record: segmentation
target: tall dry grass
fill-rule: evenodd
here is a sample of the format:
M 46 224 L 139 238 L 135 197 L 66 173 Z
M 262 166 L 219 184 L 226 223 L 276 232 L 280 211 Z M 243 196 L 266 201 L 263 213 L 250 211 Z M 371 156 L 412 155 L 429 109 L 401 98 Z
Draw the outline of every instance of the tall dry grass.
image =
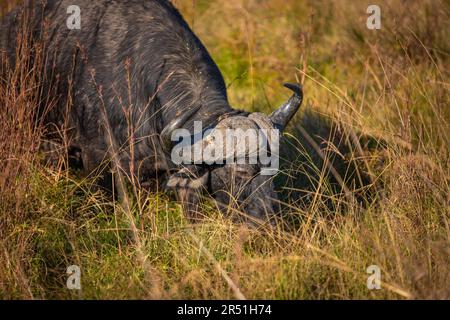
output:
M 18 60 L 8 69 L 2 69 L 0 87 L 1 128 L 0 133 L 0 298 L 203 298 L 346 299 L 350 298 L 397 299 L 449 298 L 449 186 L 449 46 L 449 4 L 444 1 L 379 1 L 382 12 L 382 30 L 370 31 L 365 26 L 367 4 L 345 0 L 321 1 L 270 0 L 192 1 L 176 0 L 176 4 L 212 54 L 226 77 L 232 105 L 249 110 L 268 112 L 285 100 L 287 93 L 279 89 L 282 82 L 297 80 L 303 83 L 306 101 L 304 108 L 286 133 L 282 171 L 276 182 L 283 199 L 283 218 L 276 227 L 252 227 L 230 222 L 205 202 L 203 223 L 192 226 L 186 221 L 179 206 L 162 194 L 146 194 L 134 188 L 127 195 L 126 204 L 112 201 L 98 190 L 91 188 L 91 182 L 63 169 L 67 159 L 61 159 L 59 166 L 43 166 L 39 149 L 43 129 L 36 114 L 37 103 L 48 96 L 44 90 L 41 69 L 47 60 L 41 43 L 28 41 L 26 24 L 17 43 Z M 66 288 L 66 268 L 74 263 L 82 269 L 82 291 L 71 291 Z M 366 268 L 378 264 L 382 273 L 382 290 L 368 290 Z M 11 9 L 11 1 L 2 3 L 4 8 Z M 49 99 L 46 105 L 50 109 L 54 102 Z

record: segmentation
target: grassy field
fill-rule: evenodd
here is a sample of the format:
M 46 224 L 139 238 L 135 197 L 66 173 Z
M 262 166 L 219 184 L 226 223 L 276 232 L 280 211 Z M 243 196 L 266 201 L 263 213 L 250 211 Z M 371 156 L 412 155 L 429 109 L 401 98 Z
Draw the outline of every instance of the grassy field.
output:
M 283 82 L 299 80 L 304 86 L 305 100 L 302 109 L 285 134 L 282 169 L 275 182 L 284 202 L 282 218 L 276 227 L 252 227 L 231 222 L 206 204 L 204 210 L 207 217 L 202 223 L 190 225 L 183 216 L 179 204 L 172 202 L 163 194 L 147 194 L 131 187 L 129 207 L 125 207 L 92 188 L 92 181 L 80 178 L 60 167 L 50 168 L 42 164 L 39 148 L 43 128 L 33 122 L 42 75 L 34 68 L 27 72 L 30 63 L 36 66 L 43 62 L 26 59 L 30 50 L 39 50 L 22 41 L 18 47 L 22 57 L 0 83 L 0 299 L 34 298 L 39 299 L 125 299 L 130 298 L 205 299 L 413 299 L 450 299 L 449 158 L 449 140 L 450 2 L 443 0 L 404 1 L 377 1 L 382 13 L 381 30 L 369 30 L 366 26 L 368 2 L 344 0 L 175 0 L 176 4 L 218 64 L 227 82 L 231 105 L 250 111 L 270 112 L 287 98 L 289 93 L 280 86 Z M 66 268 L 77 264 L 81 269 L 81 290 L 68 290 Z M 368 290 L 366 282 L 369 275 L 365 269 L 376 264 L 381 270 L 381 290 Z M 0 0 L 0 8 L 7 12 L 14 1 Z

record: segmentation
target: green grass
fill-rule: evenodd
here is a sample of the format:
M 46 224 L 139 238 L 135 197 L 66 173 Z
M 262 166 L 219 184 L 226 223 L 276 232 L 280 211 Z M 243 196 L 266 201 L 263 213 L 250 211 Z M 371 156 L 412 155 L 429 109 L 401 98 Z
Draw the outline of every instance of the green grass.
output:
M 305 103 L 286 134 L 281 174 L 275 180 L 284 203 L 283 220 L 275 227 L 255 227 L 234 223 L 205 203 L 203 213 L 207 216 L 202 223 L 190 226 L 178 205 L 163 194 L 146 194 L 129 189 L 130 205 L 128 209 L 92 188 L 92 182 L 58 168 L 44 167 L 36 147 L 41 133 L 32 128 L 28 111 L 37 103 L 31 89 L 37 78 L 21 71 L 22 64 L 0 86 L 1 121 L 4 125 L 0 131 L 0 298 L 89 299 L 205 298 L 222 299 L 237 298 L 237 288 L 246 298 L 277 299 L 411 299 L 449 298 L 449 144 L 449 4 L 445 1 L 382 1 L 382 30 L 370 31 L 365 26 L 367 4 L 348 1 L 267 0 L 193 1 L 176 0 L 177 4 L 224 73 L 232 106 L 251 111 L 270 112 L 290 95 L 282 86 L 283 82 L 300 80 L 304 85 Z M 73 263 L 81 267 L 82 291 L 71 291 L 66 288 L 66 268 Z M 378 264 L 382 273 L 382 289 L 370 291 L 366 288 L 367 268 Z M 332 171 L 325 158 L 331 160 Z

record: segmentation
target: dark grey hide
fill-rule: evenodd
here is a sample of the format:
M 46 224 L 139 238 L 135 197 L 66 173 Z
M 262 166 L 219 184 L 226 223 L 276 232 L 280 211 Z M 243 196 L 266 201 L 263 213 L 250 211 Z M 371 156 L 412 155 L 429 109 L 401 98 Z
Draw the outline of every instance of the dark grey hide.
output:
M 166 138 L 177 128 L 192 129 L 193 121 L 202 121 L 204 125 L 214 126 L 225 120 L 249 128 L 264 125 L 282 130 L 298 109 L 302 99 L 300 86 L 288 86 L 295 93 L 288 102 L 270 116 L 260 116 L 264 121 L 255 121 L 245 112 L 234 109 L 228 103 L 226 87 L 221 73 L 205 48 L 170 2 L 161 0 L 47 0 L 44 7 L 37 1 L 28 1 L 26 5 L 28 18 L 33 30 L 33 38 L 46 42 L 48 62 L 45 71 L 45 92 L 58 99 L 56 107 L 44 113 L 42 105 L 41 113 L 46 119 L 48 140 L 60 141 L 60 130 L 65 130 L 69 139 L 69 153 L 74 150 L 85 173 L 101 172 L 104 184 L 108 179 L 108 163 L 111 145 L 100 113 L 105 109 L 116 147 L 121 169 L 141 184 L 153 189 L 158 185 L 174 190 L 190 218 L 198 218 L 199 195 L 209 194 L 225 212 L 258 218 L 271 217 L 277 210 L 277 197 L 270 177 L 259 175 L 261 167 L 257 165 L 205 165 L 175 166 L 170 159 L 171 144 Z M 0 44 L 11 63 L 15 58 L 17 29 L 23 12 L 20 8 L 8 15 L 1 25 Z M 81 30 L 69 30 L 66 25 L 69 5 L 78 5 L 81 10 Z M 235 123 L 238 116 L 242 120 Z

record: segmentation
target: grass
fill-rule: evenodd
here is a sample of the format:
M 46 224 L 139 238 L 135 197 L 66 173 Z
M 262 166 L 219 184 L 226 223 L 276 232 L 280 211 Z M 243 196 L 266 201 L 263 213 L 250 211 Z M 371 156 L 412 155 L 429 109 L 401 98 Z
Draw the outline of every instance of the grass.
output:
M 299 80 L 304 84 L 305 105 L 287 131 L 281 172 L 276 181 L 284 203 L 283 221 L 274 228 L 249 226 L 231 222 L 205 203 L 205 221 L 191 226 L 182 214 L 180 207 L 163 194 L 146 194 L 133 188 L 127 193 L 128 205 L 113 201 L 92 187 L 91 178 L 83 179 L 59 166 L 45 166 L 39 151 L 43 129 L 34 122 L 42 78 L 43 59 L 29 60 L 30 51 L 39 52 L 39 44 L 31 45 L 26 41 L 26 31 L 16 47 L 21 57 L 0 80 L 0 285 L 0 298 L 73 299 L 184 298 L 229 299 L 233 298 L 264 299 L 449 299 L 449 112 L 449 4 L 445 1 L 378 1 L 382 11 L 382 30 L 373 31 L 365 28 L 367 4 L 343 0 L 324 1 L 268 0 L 192 1 L 176 0 L 176 4 L 219 65 L 228 84 L 231 105 L 251 111 L 270 112 L 290 94 L 280 86 L 283 82 Z M 66 288 L 66 268 L 73 264 L 80 266 L 82 291 L 71 291 Z M 371 265 L 380 266 L 382 279 L 382 290 L 368 290 L 366 269 Z M 2 8 L 9 10 L 13 1 L 5 1 Z

